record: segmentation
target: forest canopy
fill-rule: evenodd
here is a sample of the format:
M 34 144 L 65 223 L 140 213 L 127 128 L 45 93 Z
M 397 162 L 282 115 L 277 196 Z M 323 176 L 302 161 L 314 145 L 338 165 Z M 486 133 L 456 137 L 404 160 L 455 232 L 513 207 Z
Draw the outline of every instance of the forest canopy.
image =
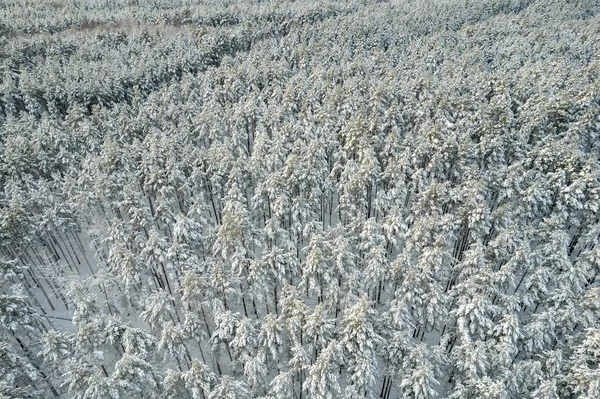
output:
M 0 398 L 155 399 L 512 398 L 600 398 L 600 4 L 593 0 L 265 0 L 1 0 L 0 11 Z

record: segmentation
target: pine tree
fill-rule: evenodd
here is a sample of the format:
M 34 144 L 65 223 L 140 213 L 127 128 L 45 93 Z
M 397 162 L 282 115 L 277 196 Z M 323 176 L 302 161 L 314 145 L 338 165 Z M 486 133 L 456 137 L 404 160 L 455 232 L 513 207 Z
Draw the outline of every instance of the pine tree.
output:
M 206 398 L 210 396 L 211 392 L 217 381 L 216 375 L 204 364 L 197 359 L 193 359 L 190 369 L 182 375 L 186 387 L 192 394 L 193 399 Z
M 583 339 L 581 343 L 575 347 L 575 351 L 572 363 L 568 377 L 568 382 L 574 394 L 586 398 L 592 398 L 600 394 L 600 380 L 597 371 L 600 347 L 600 332 L 594 328 L 589 328 L 583 335 Z
M 248 389 L 245 383 L 238 381 L 233 380 L 230 376 L 223 376 L 220 380 L 218 385 L 215 386 L 208 399 L 241 399 L 246 397 L 249 393 Z
M 330 341 L 327 347 L 322 350 L 313 365 L 309 367 L 309 371 L 308 376 L 304 383 L 305 388 L 310 398 L 327 399 L 332 399 L 341 393 L 340 385 L 338 381 L 339 365 L 341 361 L 342 349 L 340 343 L 335 341 Z
M 159 398 L 162 387 L 160 379 L 151 364 L 135 354 L 125 353 L 120 360 L 115 363 L 115 370 L 110 377 L 112 383 L 118 389 L 119 395 L 135 398 Z
M 247 355 L 241 359 L 244 363 L 244 375 L 248 382 L 252 395 L 257 396 L 260 392 L 265 393 L 266 379 L 268 372 L 266 360 L 266 354 L 260 349 L 257 354 L 253 356 Z
M 346 310 L 342 322 L 342 327 L 340 344 L 344 350 L 344 355 L 347 360 L 348 374 L 347 382 L 350 388 L 359 395 L 372 397 L 374 394 L 375 379 L 377 375 L 377 361 L 376 356 L 377 346 L 382 343 L 382 338 L 376 331 L 374 321 L 375 313 L 371 308 L 368 298 L 363 296 L 356 305 Z

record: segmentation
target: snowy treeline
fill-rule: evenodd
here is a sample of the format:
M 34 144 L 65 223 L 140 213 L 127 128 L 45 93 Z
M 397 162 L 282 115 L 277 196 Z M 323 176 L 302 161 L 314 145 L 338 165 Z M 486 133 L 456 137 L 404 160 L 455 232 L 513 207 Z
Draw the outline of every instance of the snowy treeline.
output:
M 304 1 L 5 0 L 0 3 L 0 398 L 189 398 L 198 399 L 285 398 L 600 398 L 600 28 L 600 4 L 593 0 L 490 0 Z

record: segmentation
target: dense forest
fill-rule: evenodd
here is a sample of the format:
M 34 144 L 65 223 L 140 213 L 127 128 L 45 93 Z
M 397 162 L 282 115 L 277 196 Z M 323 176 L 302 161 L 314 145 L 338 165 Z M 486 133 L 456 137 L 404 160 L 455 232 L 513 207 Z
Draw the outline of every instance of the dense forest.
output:
M 511 398 L 600 398 L 600 31 L 600 3 L 594 0 L 223 0 L 0 0 L 0 398 L 156 399 Z

